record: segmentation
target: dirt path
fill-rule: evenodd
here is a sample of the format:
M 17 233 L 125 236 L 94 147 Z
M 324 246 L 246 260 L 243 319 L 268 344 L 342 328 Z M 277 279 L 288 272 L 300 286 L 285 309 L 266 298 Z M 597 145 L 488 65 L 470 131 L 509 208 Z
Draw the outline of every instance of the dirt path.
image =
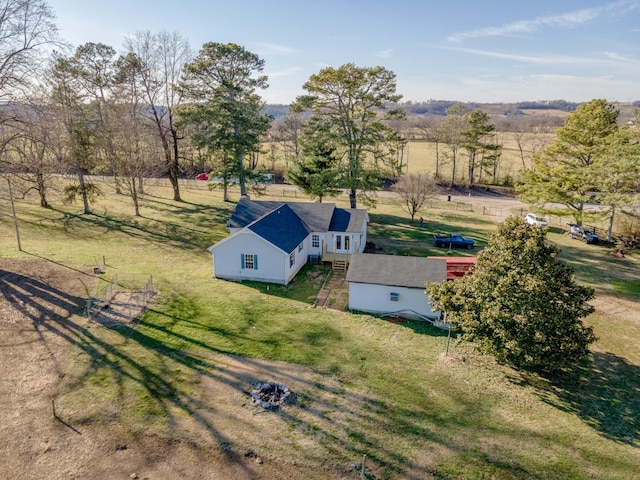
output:
M 315 308 L 328 308 L 343 311 L 348 307 L 348 286 L 345 281 L 346 276 L 346 272 L 331 272 L 329 279 L 323 286 L 316 297 Z
M 99 424 L 76 424 L 66 422 L 64 412 L 54 418 L 55 398 L 59 387 L 71 365 L 70 351 L 78 339 L 78 332 L 86 331 L 88 320 L 82 316 L 86 299 L 98 280 L 91 272 L 82 272 L 45 261 L 16 261 L 0 259 L 0 445 L 0 478 L 67 479 L 119 479 L 135 478 L 152 480 L 195 479 L 230 480 L 253 479 L 342 479 L 350 476 L 318 465 L 284 461 L 266 451 L 239 451 L 224 448 L 191 417 L 180 418 L 174 438 L 161 438 L 153 433 L 132 437 L 123 433 L 127 427 L 105 420 Z M 206 407 L 197 412 L 226 437 L 236 440 L 257 431 L 255 443 L 269 445 L 269 432 L 287 428 L 275 425 L 276 416 L 257 415 L 240 385 L 250 386 L 259 380 L 286 379 L 292 392 L 314 388 L 313 372 L 304 367 L 277 362 L 244 359 L 221 355 L 216 360 L 216 375 L 203 377 L 197 395 Z M 332 389 L 323 385 L 319 395 Z M 196 441 L 188 436 L 198 434 Z M 96 324 L 91 328 L 105 328 Z

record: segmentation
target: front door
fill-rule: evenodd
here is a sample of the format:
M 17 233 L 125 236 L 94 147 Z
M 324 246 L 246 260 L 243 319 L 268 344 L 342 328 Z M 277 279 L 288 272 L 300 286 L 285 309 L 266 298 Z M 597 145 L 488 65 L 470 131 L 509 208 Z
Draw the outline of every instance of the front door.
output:
M 336 246 L 335 244 L 336 249 L 336 253 L 347 253 L 349 252 L 350 244 L 350 236 L 346 235 L 336 235 Z

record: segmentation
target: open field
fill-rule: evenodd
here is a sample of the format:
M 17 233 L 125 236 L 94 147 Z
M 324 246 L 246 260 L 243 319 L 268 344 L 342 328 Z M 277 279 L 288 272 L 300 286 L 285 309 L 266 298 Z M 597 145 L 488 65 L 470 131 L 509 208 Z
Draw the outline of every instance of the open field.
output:
M 432 174 L 436 173 L 436 159 L 439 154 L 440 160 L 439 176 L 446 182 L 450 180 L 452 172 L 452 164 L 449 158 L 451 153 L 448 147 L 442 143 L 437 147 L 434 142 L 423 140 L 410 140 L 405 147 L 403 161 L 409 173 L 422 173 L 426 172 Z M 497 173 L 498 184 L 507 184 L 512 185 L 520 179 L 520 172 L 523 168 L 523 162 L 516 136 L 513 132 L 497 132 L 497 142 L 502 145 L 502 154 Z M 524 157 L 524 165 L 527 169 L 531 168 L 531 157 L 533 152 L 538 150 L 552 141 L 554 135 L 547 133 L 525 133 L 519 135 Z M 284 158 L 285 154 L 280 144 L 268 144 L 263 149 L 269 153 L 260 157 L 259 165 L 266 170 L 286 171 L 288 166 Z M 457 155 L 456 178 L 456 184 L 467 184 L 467 153 L 461 148 Z M 493 179 L 491 175 L 484 173 L 480 179 L 476 178 L 476 183 L 492 183 Z
M 208 246 L 226 236 L 225 224 L 233 207 L 201 184 L 185 182 L 182 203 L 173 202 L 163 182 L 148 185 L 139 219 L 126 196 L 116 196 L 108 182 L 102 184 L 107 195 L 97 201 L 92 215 L 79 215 L 79 206 L 63 206 L 53 195 L 51 209 L 40 209 L 33 198 L 16 201 L 23 252 L 17 250 L 6 186 L 0 185 L 0 437 L 0 477 L 59 478 L 150 478 L 254 479 L 263 478 L 339 479 L 359 478 L 363 454 L 368 479 L 640 479 L 640 351 L 640 252 L 634 250 L 621 260 L 608 255 L 610 248 L 570 240 L 559 226 L 550 227 L 549 240 L 562 248 L 561 258 L 576 268 L 578 279 L 597 288 L 596 312 L 587 319 L 599 337 L 590 358 L 564 376 L 552 379 L 519 373 L 474 353 L 468 345 L 455 341 L 445 357 L 446 334 L 420 322 L 391 323 L 369 316 L 311 307 L 328 272 L 320 267 L 307 266 L 290 287 L 213 280 Z M 498 198 L 461 197 L 421 212 L 426 224 L 420 230 L 390 201 L 371 211 L 370 238 L 386 253 L 428 255 L 445 253 L 430 246 L 432 232 L 457 230 L 476 239 L 482 248 L 504 211 L 520 212 L 517 203 Z M 159 289 L 158 299 L 138 322 L 107 327 L 82 317 L 86 297 L 115 273 L 151 274 Z M 249 393 L 258 381 L 273 380 L 289 385 L 295 399 L 278 410 L 265 412 L 250 403 Z M 105 273 L 92 273 L 97 264 Z

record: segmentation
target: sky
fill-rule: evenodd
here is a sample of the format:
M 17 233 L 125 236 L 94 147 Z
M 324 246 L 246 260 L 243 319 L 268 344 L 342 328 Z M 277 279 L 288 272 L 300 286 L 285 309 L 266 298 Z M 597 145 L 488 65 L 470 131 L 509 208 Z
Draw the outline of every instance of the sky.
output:
M 46 0 L 54 12 L 61 37 L 75 47 L 87 42 L 104 43 L 122 53 L 125 38 L 137 32 L 177 32 L 188 39 L 195 54 L 207 42 L 235 43 L 256 54 L 266 62 L 264 72 L 269 78 L 269 89 L 258 92 L 267 103 L 288 104 L 304 92 L 304 82 L 324 68 L 353 63 L 359 67 L 382 66 L 395 73 L 398 93 L 407 101 L 447 100 L 482 103 L 557 100 L 585 102 L 598 97 L 614 102 L 640 101 L 640 0 L 538 0 L 534 1 L 500 0 L 261 0 L 107 0 Z

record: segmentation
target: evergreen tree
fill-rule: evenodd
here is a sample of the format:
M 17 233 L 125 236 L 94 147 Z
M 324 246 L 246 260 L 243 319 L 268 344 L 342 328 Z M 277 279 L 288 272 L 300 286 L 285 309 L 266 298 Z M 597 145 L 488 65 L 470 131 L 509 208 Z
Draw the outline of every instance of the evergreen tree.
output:
M 545 243 L 546 229 L 527 225 L 520 217 L 510 217 L 500 224 L 497 232 L 492 235 L 488 246 L 479 254 L 474 272 L 458 280 L 429 284 L 427 292 L 433 308 L 446 312 L 446 318 L 464 338 L 475 343 L 479 350 L 493 355 L 500 361 L 518 368 L 546 371 L 559 370 L 577 361 L 588 353 L 588 347 L 595 339 L 592 328 L 584 325 L 581 319 L 594 311 L 586 302 L 594 296 L 594 289 L 576 284 L 572 268 L 557 260 L 558 249 Z

